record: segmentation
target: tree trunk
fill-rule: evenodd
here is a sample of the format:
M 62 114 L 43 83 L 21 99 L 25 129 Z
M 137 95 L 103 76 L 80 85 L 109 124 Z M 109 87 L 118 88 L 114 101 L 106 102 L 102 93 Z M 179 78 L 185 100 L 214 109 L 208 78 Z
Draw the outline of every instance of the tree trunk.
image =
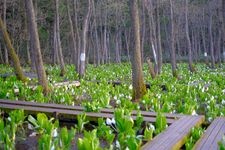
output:
M 136 0 L 130 0 L 130 10 L 132 26 L 132 31 L 134 39 L 134 47 L 132 51 L 132 57 L 131 61 L 132 67 L 132 74 L 133 92 L 133 101 L 138 102 L 139 102 L 142 97 L 146 94 L 146 88 L 144 82 L 143 74 L 142 69 L 141 53 L 140 32 L 139 16 L 138 11 L 138 1 Z
M 6 0 L 4 0 L 3 5 L 3 21 L 6 29 L 7 26 L 6 23 L 6 8 L 7 10 Z M 4 52 L 5 56 L 4 54 L 5 58 L 5 64 L 9 64 L 8 53 L 6 45 L 4 48 Z
M 33 40 L 33 52 L 35 60 L 36 71 L 38 76 L 38 80 L 39 84 L 43 87 L 43 90 L 44 94 L 48 94 L 49 91 L 48 84 L 46 76 L 46 72 L 45 72 L 43 63 L 42 58 L 40 46 L 39 37 L 37 28 L 37 24 L 35 20 L 35 17 L 33 5 L 33 1 L 31 0 L 25 0 L 27 16 L 29 30 L 30 32 L 30 40 Z
M 176 57 L 175 52 L 174 37 L 174 24 L 173 9 L 173 5 L 172 0 L 170 0 L 170 12 L 171 16 L 170 14 L 171 19 L 170 17 L 171 25 L 171 38 L 170 36 L 171 40 L 171 55 L 170 53 L 171 58 L 172 72 L 173 76 L 177 78 L 178 76 L 176 69 Z
M 55 14 L 56 12 L 55 16 L 56 30 L 56 34 L 55 32 L 56 36 L 57 50 L 60 64 L 61 72 L 60 71 L 60 76 L 64 76 L 65 72 L 65 66 L 63 57 L 61 44 L 60 35 L 59 19 L 59 10 L 58 12 L 59 4 L 59 0 L 55 0 Z
M 158 70 L 158 74 L 160 74 L 162 69 L 162 51 L 161 38 L 161 34 L 160 21 L 160 17 L 159 10 L 160 0 L 157 0 L 156 3 L 157 7 L 156 5 L 156 12 L 157 24 L 156 29 L 157 27 L 157 42 L 158 54 L 158 58 L 157 56 L 158 62 L 157 60 L 158 64 L 158 68 L 157 66 Z
M 205 33 L 204 30 L 206 30 L 201 28 L 201 33 L 202 41 L 204 52 L 204 56 L 205 64 L 208 65 L 208 57 L 207 54 L 208 56 L 207 52 L 206 41 L 205 37 Z
M 94 16 L 94 21 L 93 19 L 94 23 L 94 32 L 96 44 L 96 48 L 97 58 L 97 65 L 100 65 L 100 51 L 101 47 L 100 49 L 101 46 L 100 45 L 99 38 L 97 30 L 97 22 L 96 24 L 97 17 L 95 7 L 95 6 L 94 2 L 95 4 L 94 0 L 92 0 L 92 3 L 93 7 L 92 5 Z
M 150 74 L 153 80 L 156 76 L 153 65 L 150 59 L 151 58 L 147 58 L 147 62 L 149 69 Z
M 1 50 L 2 46 L 1 48 L 2 45 L 0 43 L 0 64 L 4 62 L 3 57 L 3 55 Z
M 74 26 L 74 30 L 75 34 L 74 32 L 76 39 L 77 45 L 76 49 L 77 49 L 75 56 L 76 56 L 76 64 L 75 62 L 76 66 L 76 70 L 78 74 L 80 71 L 80 58 L 79 60 L 81 46 L 81 42 L 79 29 L 78 22 L 78 16 L 76 11 L 77 9 L 77 2 L 79 1 L 73 0 L 73 14 L 74 18 L 73 16 Z
M 70 53 L 74 54 L 72 56 L 72 61 L 74 64 L 76 66 L 77 59 L 76 61 L 77 57 L 76 55 L 77 53 L 76 47 L 76 43 L 74 31 L 72 20 L 70 13 L 70 2 L 71 1 L 67 0 L 67 11 L 69 23 L 70 28 L 71 40 L 72 45 L 71 43 L 72 52 Z
M 222 22 L 222 28 L 223 30 L 222 29 L 223 33 L 223 61 L 225 64 L 225 10 L 224 12 L 225 8 L 225 1 L 223 0 L 222 1 L 222 10 L 221 8 L 222 12 L 222 19 L 223 17 Z
M 80 67 L 79 76 L 82 77 L 84 76 L 85 72 L 85 67 L 86 63 L 85 65 L 86 54 L 85 54 L 87 46 L 87 33 L 89 25 L 89 22 L 91 10 L 91 2 L 92 1 L 88 0 L 88 10 L 86 15 L 84 19 L 83 27 L 82 42 L 82 47 L 80 57 Z
M 187 42 L 188 50 L 188 57 L 189 69 L 191 72 L 195 72 L 195 69 L 193 65 L 192 54 L 191 43 L 189 35 L 188 19 L 188 0 L 185 0 L 185 29 Z
M 2 30 L 3 36 L 5 43 L 6 46 L 9 51 L 9 54 L 13 62 L 13 66 L 15 70 L 15 73 L 18 79 L 24 82 L 28 81 L 26 80 L 28 79 L 24 76 L 21 65 L 20 64 L 19 58 L 16 53 L 11 42 L 9 35 L 5 26 L 4 25 L 4 24 L 1 18 L 0 19 L 0 29 Z
M 212 28 L 212 12 L 210 12 L 209 28 L 209 34 L 210 44 L 210 48 L 211 62 L 211 67 L 214 68 L 215 68 L 215 64 L 214 49 L 213 39 Z
M 130 58 L 130 30 L 126 31 L 125 32 L 125 40 L 127 55 L 129 63 L 131 59 Z M 128 32 L 128 33 L 127 34 L 127 32 Z

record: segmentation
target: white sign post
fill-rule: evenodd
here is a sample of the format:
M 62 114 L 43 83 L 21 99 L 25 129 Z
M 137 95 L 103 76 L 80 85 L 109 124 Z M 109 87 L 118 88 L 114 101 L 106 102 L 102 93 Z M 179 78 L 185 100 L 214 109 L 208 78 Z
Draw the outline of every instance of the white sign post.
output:
M 85 61 L 85 53 L 81 53 L 80 58 L 81 61 Z

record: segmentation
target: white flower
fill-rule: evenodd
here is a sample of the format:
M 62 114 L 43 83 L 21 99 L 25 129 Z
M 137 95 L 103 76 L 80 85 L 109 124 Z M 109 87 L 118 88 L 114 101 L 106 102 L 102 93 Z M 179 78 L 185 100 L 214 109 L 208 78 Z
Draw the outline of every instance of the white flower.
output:
M 117 100 L 117 96 L 112 97 L 116 100 Z
M 55 148 L 54 143 L 51 147 L 51 150 L 55 150 Z
M 202 91 L 204 94 L 205 89 L 203 86 Z
M 54 134 L 51 136 L 56 137 L 57 137 L 58 133 L 57 134 L 57 129 L 54 129 L 52 134 Z
M 195 110 L 193 110 L 192 115 L 197 115 L 197 114 Z
M 130 84 L 129 89 L 132 90 L 133 88 L 132 84 L 131 86 Z
M 222 104 L 225 105 L 225 100 L 223 98 L 222 100 Z
M 10 95 L 10 93 L 8 91 L 6 94 L 7 99 Z
M 161 98 L 161 94 L 157 94 L 156 96 L 160 99 Z
M 223 93 L 225 94 L 225 89 L 223 89 L 222 92 Z
M 112 124 L 116 124 L 114 117 L 113 119 L 112 117 L 111 122 Z
M 8 119 L 11 123 L 11 118 L 9 117 L 8 118 Z
M 116 148 L 119 148 L 120 150 L 120 144 L 118 140 L 116 140 Z
M 150 131 L 152 129 L 154 132 L 155 130 L 155 126 L 154 125 L 150 123 L 149 126 Z
M 121 104 L 121 102 L 122 101 L 118 100 L 117 99 L 116 104 L 120 105 L 118 104 Z
M 115 119 L 113 117 L 112 119 L 108 118 L 106 120 L 106 124 L 111 126 L 111 125 L 115 124 Z
M 124 97 L 124 94 L 119 94 L 119 97 Z
M 19 93 L 19 89 L 14 89 L 14 93 Z
M 212 122 L 213 118 L 211 117 L 208 118 L 209 122 Z
M 130 100 L 133 98 L 129 95 L 127 98 Z
M 65 102 L 65 98 L 64 97 L 60 100 L 63 104 Z
M 37 135 L 37 133 L 36 132 L 32 132 L 29 136 L 29 137 L 33 137 Z
M 112 124 L 111 119 L 107 118 L 106 120 L 106 124 L 109 125 L 111 125 Z
M 29 123 L 28 125 L 28 129 L 33 130 L 33 126 Z

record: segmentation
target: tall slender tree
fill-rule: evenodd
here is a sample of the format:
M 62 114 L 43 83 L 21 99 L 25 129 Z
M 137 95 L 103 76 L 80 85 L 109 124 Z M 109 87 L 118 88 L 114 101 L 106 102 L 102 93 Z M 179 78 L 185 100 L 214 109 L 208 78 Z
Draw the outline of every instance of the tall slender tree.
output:
M 222 16 L 223 20 L 222 18 L 222 24 L 223 38 L 223 60 L 225 63 L 225 1 L 223 0 L 222 1 L 222 10 L 221 8 L 222 12 Z
M 63 57 L 62 50 L 60 35 L 60 31 L 59 16 L 59 0 L 55 0 L 54 3 L 55 1 L 54 5 L 55 3 L 55 32 L 54 30 L 55 38 L 55 42 L 56 50 L 58 54 L 59 62 L 61 70 L 60 74 L 62 77 L 65 73 L 65 66 Z
M 188 57 L 189 69 L 191 72 L 195 72 L 195 69 L 193 65 L 192 54 L 192 48 L 189 34 L 189 30 L 188 17 L 188 0 L 185 0 L 185 29 L 187 42 L 188 48 L 187 46 L 188 50 Z
M 212 13 L 210 9 L 209 20 L 209 34 L 210 44 L 210 48 L 211 62 L 211 67 L 214 68 L 215 68 L 215 63 L 214 48 L 213 35 L 212 31 L 213 33 L 212 28 Z
M 6 22 L 6 13 L 7 5 L 6 0 L 4 0 L 3 5 L 3 21 L 5 25 L 5 27 L 7 27 Z M 5 56 L 4 54 L 5 58 L 5 64 L 9 64 L 8 53 L 6 45 L 4 48 L 4 52 Z
M 138 10 L 138 0 L 132 0 L 128 1 L 130 2 L 130 11 L 133 35 L 134 39 L 134 47 L 132 50 L 132 57 L 131 61 L 132 67 L 132 76 L 133 94 L 133 101 L 138 102 L 146 93 L 146 88 L 144 82 L 143 74 L 142 70 L 141 53 L 140 33 L 140 31 L 139 15 Z
M 22 70 L 22 68 L 20 64 L 19 58 L 16 53 L 11 42 L 9 35 L 5 26 L 4 23 L 0 17 L 0 29 L 2 30 L 4 41 L 5 39 L 5 44 L 8 50 L 9 50 L 9 54 L 12 60 L 14 69 L 15 69 L 15 73 L 18 79 L 24 82 L 28 81 L 27 80 L 27 79 L 24 74 Z
M 77 55 L 76 42 L 75 37 L 73 24 L 72 19 L 70 12 L 70 0 L 65 1 L 67 2 L 67 11 L 69 23 L 70 29 L 70 35 L 72 43 L 72 52 L 73 56 L 72 57 L 73 60 L 72 60 L 75 66 L 76 66 L 77 59 L 76 61 L 77 58 L 76 53 Z
M 173 8 L 173 4 L 172 0 L 170 0 L 170 18 L 171 26 L 170 24 L 171 28 L 171 35 L 170 39 L 171 37 L 171 41 L 170 45 L 171 43 L 171 49 L 170 47 L 171 51 L 170 54 L 171 59 L 172 71 L 173 76 L 177 78 L 178 77 L 176 69 L 176 60 L 175 47 L 175 43 L 174 39 L 175 40 L 174 25 L 174 17 Z
M 86 15 L 84 19 L 83 27 L 82 42 L 82 47 L 80 57 L 80 65 L 79 76 L 82 77 L 84 76 L 85 72 L 85 66 L 86 60 L 85 62 L 86 57 L 87 41 L 87 33 L 89 25 L 90 16 L 91 12 L 91 0 L 88 0 L 88 9 Z
M 161 38 L 161 34 L 160 19 L 160 12 L 159 14 L 160 9 L 159 11 L 160 5 L 160 0 L 156 0 L 156 12 L 157 24 L 156 29 L 157 27 L 157 43 L 158 53 L 157 57 L 158 61 L 157 60 L 158 64 L 158 68 L 157 66 L 158 70 L 158 74 L 160 74 L 162 69 L 162 51 Z
M 35 62 L 36 71 L 38 76 L 38 80 L 39 84 L 43 87 L 43 90 L 44 94 L 48 94 L 49 90 L 48 84 L 46 76 L 46 74 L 43 63 L 42 58 L 42 56 L 40 46 L 39 37 L 37 28 L 37 24 L 36 22 L 33 4 L 33 1 L 31 0 L 25 0 L 26 13 L 27 13 L 28 26 L 30 33 L 30 40 L 33 40 L 33 51 Z

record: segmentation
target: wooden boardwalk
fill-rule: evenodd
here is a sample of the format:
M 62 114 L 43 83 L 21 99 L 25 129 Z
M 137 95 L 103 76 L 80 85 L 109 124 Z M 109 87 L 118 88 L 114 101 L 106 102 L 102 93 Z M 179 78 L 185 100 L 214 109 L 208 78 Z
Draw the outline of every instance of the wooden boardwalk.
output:
M 0 109 L 4 110 L 5 111 L 10 111 L 16 109 L 22 109 L 28 114 L 34 114 L 42 112 L 47 114 L 51 116 L 57 117 L 59 120 L 70 119 L 76 119 L 76 116 L 85 112 L 87 116 L 89 119 L 93 119 L 94 120 L 101 117 L 104 118 L 113 118 L 114 116 L 114 110 L 112 109 L 102 109 L 98 112 L 87 112 L 86 113 L 84 108 L 80 106 L 69 106 L 57 104 L 53 104 L 39 103 L 22 101 L 2 100 L 0 98 Z M 156 113 L 144 111 L 140 111 L 144 119 L 144 121 L 154 123 L 156 119 Z M 165 114 L 167 119 L 167 123 L 170 124 L 174 123 L 176 120 L 183 116 L 184 115 L 169 114 Z M 135 121 L 137 115 L 137 111 L 133 111 L 132 113 L 132 117 Z
M 142 148 L 142 150 L 163 150 L 180 149 L 185 143 L 186 139 L 189 135 L 191 130 L 194 126 L 198 126 L 204 122 L 204 116 L 184 116 L 182 117 L 171 125 L 164 131 L 160 134 L 156 136 L 153 140 L 145 144 Z
M 85 112 L 88 118 L 91 122 L 91 120 L 95 121 L 99 118 L 114 118 L 114 109 L 102 109 L 98 112 L 86 112 L 83 107 L 79 106 L 69 106 L 57 104 L 50 104 L 30 102 L 23 101 L 1 100 L 0 98 L 0 109 L 6 112 L 16 109 L 23 109 L 26 114 L 36 114 L 41 112 L 51 116 L 55 117 L 60 120 L 64 120 L 68 121 L 72 120 L 76 120 L 76 116 Z M 204 116 L 191 116 L 175 114 L 165 114 L 169 127 L 164 131 L 160 134 L 156 136 L 153 140 L 146 143 L 142 148 L 144 150 L 160 150 L 179 149 L 185 144 L 186 138 L 190 135 L 191 128 L 201 125 L 204 121 Z M 155 123 L 157 113 L 144 111 L 140 111 L 143 117 L 145 122 Z M 216 123 L 216 127 L 218 126 L 222 129 L 225 129 L 225 123 L 220 122 Z M 135 120 L 137 117 L 138 112 L 133 110 L 131 117 Z M 218 133 L 223 134 L 219 132 L 219 130 Z M 210 135 L 211 138 L 211 134 Z
M 216 118 L 207 129 L 205 133 L 202 137 L 196 144 L 194 148 L 196 150 L 217 150 L 219 149 L 218 144 L 218 143 L 222 138 L 225 134 L 225 118 L 219 117 L 220 118 Z

